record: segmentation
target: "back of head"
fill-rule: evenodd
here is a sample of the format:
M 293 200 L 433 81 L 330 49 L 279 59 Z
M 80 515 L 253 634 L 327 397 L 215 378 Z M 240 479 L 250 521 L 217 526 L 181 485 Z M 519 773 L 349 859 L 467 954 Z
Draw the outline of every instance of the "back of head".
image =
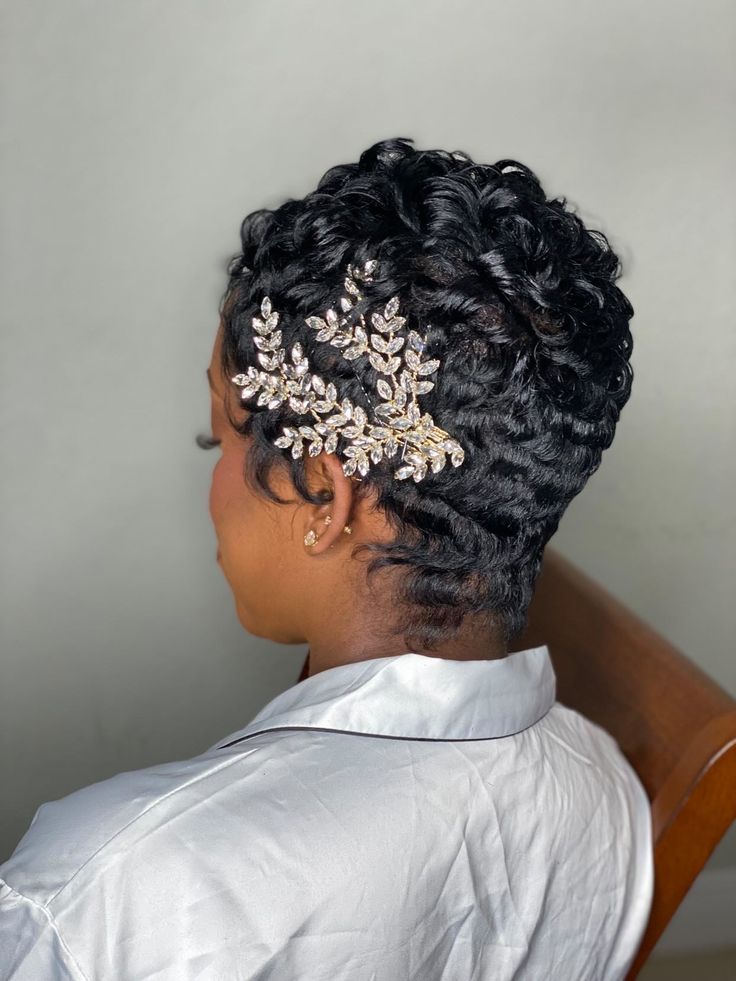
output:
M 465 448 L 464 465 L 429 473 L 420 483 L 393 479 L 393 466 L 385 460 L 370 468 L 359 488 L 374 495 L 395 532 L 395 541 L 356 545 L 373 553 L 369 573 L 388 566 L 403 566 L 401 628 L 410 650 L 416 640 L 428 649 L 451 637 L 468 615 L 480 617 L 507 645 L 523 631 L 545 547 L 567 507 L 598 468 L 631 390 L 631 304 L 615 283 L 621 267 L 603 232 L 587 229 L 563 198 L 548 200 L 535 173 L 514 159 L 478 165 L 465 153 L 415 149 L 407 138 L 375 142 L 356 162 L 331 167 L 307 196 L 247 215 L 241 226 L 241 252 L 230 262 L 229 283 L 221 304 L 224 370 L 231 374 L 259 364 L 251 323 L 265 294 L 279 311 L 285 348 L 299 341 L 314 371 L 334 383 L 340 395 L 367 409 L 363 390 L 375 389 L 377 373 L 366 358 L 350 363 L 331 345 L 317 342 L 304 319 L 335 304 L 348 264 L 377 259 L 376 273 L 364 291 L 367 305 L 374 309 L 396 294 L 410 326 L 426 336 L 426 356 L 442 360 L 433 390 L 422 396 L 422 407 Z M 240 432 L 253 438 L 248 460 L 255 486 L 276 501 L 267 481 L 272 465 L 289 468 L 297 492 L 315 503 L 305 480 L 304 461 L 273 445 L 284 425 L 298 426 L 305 421 L 285 402 L 277 410 L 253 404 Z

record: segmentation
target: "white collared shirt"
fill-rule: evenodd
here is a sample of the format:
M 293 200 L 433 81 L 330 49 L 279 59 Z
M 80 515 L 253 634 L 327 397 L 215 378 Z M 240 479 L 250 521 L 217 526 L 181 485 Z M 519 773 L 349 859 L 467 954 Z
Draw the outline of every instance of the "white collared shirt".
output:
M 40 807 L 12 857 L 0 869 L 0 980 L 5 981 L 425 981 L 613 981 L 624 978 L 646 925 L 654 889 L 650 813 L 646 792 L 610 734 L 556 700 L 555 677 L 546 645 L 496 660 L 454 661 L 411 653 L 341 665 L 304 679 L 269 702 L 248 725 L 192 759 L 120 774 Z

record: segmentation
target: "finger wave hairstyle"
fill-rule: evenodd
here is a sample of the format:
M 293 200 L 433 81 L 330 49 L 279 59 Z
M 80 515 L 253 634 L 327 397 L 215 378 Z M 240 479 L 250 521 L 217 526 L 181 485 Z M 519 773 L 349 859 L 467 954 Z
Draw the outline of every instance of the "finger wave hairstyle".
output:
M 226 378 L 259 365 L 251 322 L 264 295 L 270 296 L 288 352 L 298 340 L 314 372 L 335 383 L 339 395 L 368 410 L 363 390 L 375 390 L 378 374 L 365 357 L 349 363 L 333 345 L 317 341 L 304 319 L 338 304 L 348 263 L 378 259 L 373 281 L 361 287 L 365 298 L 355 311 L 374 310 L 398 294 L 408 327 L 427 334 L 426 357 L 442 359 L 433 390 L 420 398 L 420 407 L 465 448 L 464 464 L 428 474 L 421 482 L 394 479 L 395 460 L 380 460 L 356 486 L 357 493 L 374 493 L 395 535 L 391 543 L 355 543 L 353 553 L 369 552 L 368 580 L 382 568 L 401 566 L 405 574 L 392 578 L 399 632 L 409 648 L 431 649 L 453 637 L 467 616 L 474 616 L 508 646 L 524 631 L 544 549 L 567 507 L 598 468 L 631 390 L 632 305 L 616 284 L 621 265 L 603 232 L 587 228 L 562 197 L 548 200 L 535 172 L 512 158 L 481 165 L 465 153 L 415 149 L 410 138 L 374 142 L 355 162 L 332 166 L 306 196 L 251 213 L 241 223 L 241 251 L 228 263 L 229 282 L 219 307 L 223 326 L 222 365 Z M 274 411 L 252 399 L 244 403 L 250 413 L 236 428 L 250 443 L 243 477 L 275 503 L 285 503 L 267 483 L 272 465 L 287 468 L 302 499 L 318 505 L 329 500 L 307 487 L 305 460 L 273 445 L 283 426 L 308 423 L 285 403 Z

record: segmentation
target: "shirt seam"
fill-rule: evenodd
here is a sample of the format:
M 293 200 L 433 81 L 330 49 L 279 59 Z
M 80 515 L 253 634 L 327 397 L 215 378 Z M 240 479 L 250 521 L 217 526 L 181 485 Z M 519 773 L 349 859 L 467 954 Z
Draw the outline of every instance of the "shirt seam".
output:
M 88 977 L 81 968 L 78 962 L 61 932 L 60 928 L 53 915 L 49 909 L 32 898 L 20 892 L 0 877 L 0 883 L 1 883 L 20 899 L 39 911 L 43 914 L 49 927 L 53 930 L 72 967 L 83 981 L 89 981 Z

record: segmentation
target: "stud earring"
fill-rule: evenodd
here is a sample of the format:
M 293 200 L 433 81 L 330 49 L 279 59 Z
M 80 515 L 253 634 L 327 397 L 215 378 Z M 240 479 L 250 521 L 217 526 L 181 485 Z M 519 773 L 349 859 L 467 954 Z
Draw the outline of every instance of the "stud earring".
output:
M 304 544 L 307 546 L 313 546 L 319 539 L 314 530 L 310 529 L 304 537 Z M 346 525 L 343 530 L 346 534 L 352 534 L 352 529 L 350 525 Z M 329 525 L 332 520 L 332 515 L 327 515 L 325 519 L 325 524 Z

